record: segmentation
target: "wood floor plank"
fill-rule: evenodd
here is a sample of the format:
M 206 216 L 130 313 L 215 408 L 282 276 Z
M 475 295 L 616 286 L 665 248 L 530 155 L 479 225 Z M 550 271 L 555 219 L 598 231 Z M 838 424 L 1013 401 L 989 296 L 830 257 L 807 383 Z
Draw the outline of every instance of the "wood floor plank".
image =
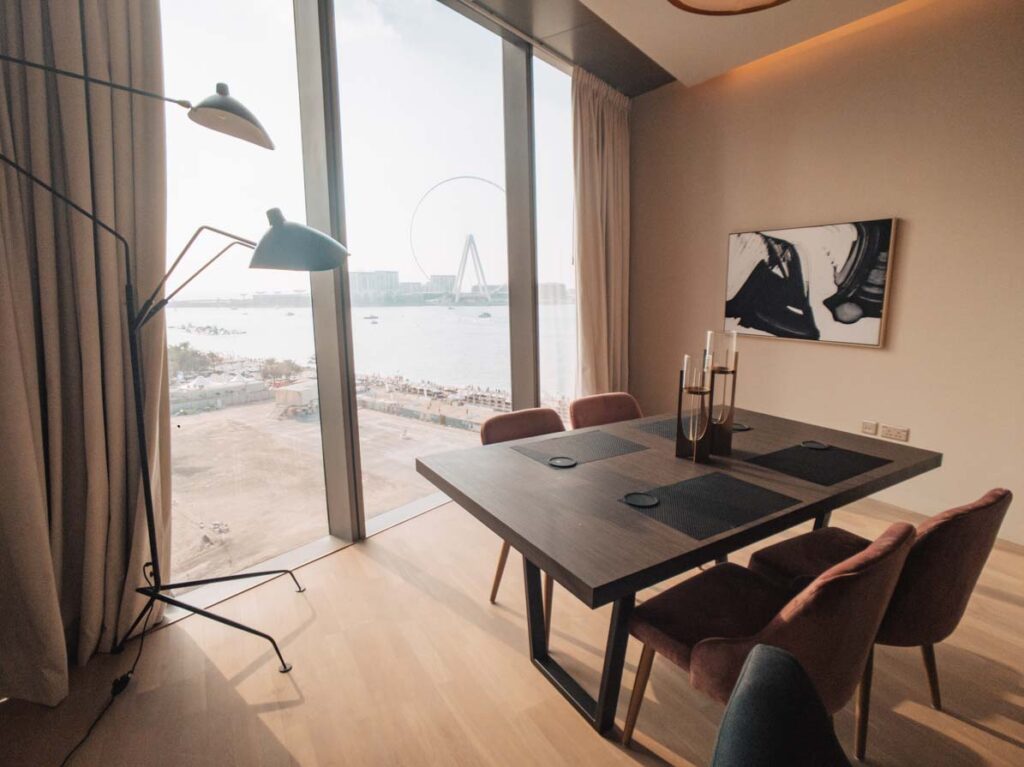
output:
M 631 749 L 597 736 L 528 661 L 520 557 L 513 550 L 496 605 L 487 602 L 498 544 L 491 533 L 452 503 L 300 569 L 307 592 L 298 595 L 280 578 L 216 606 L 216 611 L 275 633 L 295 671 L 279 675 L 275 657 L 262 640 L 190 617 L 150 635 L 136 677 L 73 763 L 83 765 L 425 765 L 704 765 L 710 756 L 723 707 L 693 690 L 677 667 L 656 659 Z M 935 648 L 945 712 L 932 710 L 920 652 L 915 648 L 877 648 L 867 754 L 872 765 L 1020 765 L 1024 760 L 1024 548 L 999 543 L 957 633 Z M 135 645 L 122 657 L 99 657 L 72 672 L 72 695 L 53 710 L 12 701 L 0 705 L 0 765 L 57 765 L 103 702 L 110 680 L 130 664 Z M 591 611 L 557 585 L 551 647 L 557 660 L 594 690 L 599 678 L 609 609 Z M 918 520 L 894 508 L 867 501 L 833 514 L 833 523 L 871 538 L 895 519 Z M 621 727 L 639 657 L 639 643 L 630 641 L 618 714 Z M 843 746 L 852 753 L 853 703 L 834 719 Z M 646 599 L 670 585 L 662 584 L 639 595 Z M 745 564 L 749 550 L 730 558 Z

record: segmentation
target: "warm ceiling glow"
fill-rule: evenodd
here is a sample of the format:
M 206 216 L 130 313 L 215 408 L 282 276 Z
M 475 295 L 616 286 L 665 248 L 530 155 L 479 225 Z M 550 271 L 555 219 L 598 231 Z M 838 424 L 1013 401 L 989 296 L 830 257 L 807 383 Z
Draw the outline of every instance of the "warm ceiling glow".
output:
M 903 0 L 903 1 L 870 15 L 855 20 L 845 25 L 829 30 L 818 35 L 737 67 L 723 74 L 724 78 L 767 71 L 769 67 L 781 61 L 790 60 L 817 48 L 834 43 L 838 40 L 858 34 L 880 25 L 887 24 L 898 18 L 917 13 L 934 4 L 939 0 Z
M 674 6 L 685 11 L 705 15 L 717 16 L 738 15 L 763 10 L 783 4 L 789 0 L 669 0 Z

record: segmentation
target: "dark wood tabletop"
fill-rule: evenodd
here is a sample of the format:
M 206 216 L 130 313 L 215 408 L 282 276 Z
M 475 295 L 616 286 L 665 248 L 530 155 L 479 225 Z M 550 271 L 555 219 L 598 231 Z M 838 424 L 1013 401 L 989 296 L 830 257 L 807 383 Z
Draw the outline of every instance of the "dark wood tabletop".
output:
M 570 469 L 555 469 L 512 448 L 549 439 L 554 435 L 436 454 L 418 459 L 416 470 L 590 607 L 606 604 L 791 527 L 940 466 L 942 457 L 939 453 L 750 411 L 736 409 L 736 420 L 753 428 L 733 435 L 733 456 L 701 464 L 675 458 L 675 441 L 637 428 L 643 424 L 673 418 L 670 414 L 569 432 L 603 431 L 645 446 L 649 449 L 585 463 Z M 621 503 L 624 494 L 664 486 L 717 471 L 794 499 L 794 505 L 698 541 Z M 829 486 L 818 485 L 751 463 L 746 459 L 797 445 L 807 439 L 890 460 L 887 464 Z

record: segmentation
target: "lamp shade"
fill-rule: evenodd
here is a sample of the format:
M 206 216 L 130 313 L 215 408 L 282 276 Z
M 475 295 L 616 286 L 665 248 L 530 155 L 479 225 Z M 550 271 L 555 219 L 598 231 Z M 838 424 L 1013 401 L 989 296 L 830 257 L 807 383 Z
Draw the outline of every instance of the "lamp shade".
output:
M 668 0 L 674 5 L 683 10 L 702 15 L 720 16 L 739 15 L 764 10 L 783 4 L 789 0 Z
M 334 239 L 314 229 L 299 223 L 286 221 L 281 211 L 275 207 L 266 213 L 271 227 L 261 238 L 254 251 L 249 268 L 301 271 L 321 271 L 334 269 L 341 266 L 343 258 L 348 255 L 348 250 Z
M 274 149 L 274 145 L 267 132 L 257 118 L 240 102 L 229 94 L 228 85 L 219 82 L 216 87 L 216 93 L 206 98 L 189 110 L 188 115 L 191 120 L 205 127 L 249 142 L 268 149 Z

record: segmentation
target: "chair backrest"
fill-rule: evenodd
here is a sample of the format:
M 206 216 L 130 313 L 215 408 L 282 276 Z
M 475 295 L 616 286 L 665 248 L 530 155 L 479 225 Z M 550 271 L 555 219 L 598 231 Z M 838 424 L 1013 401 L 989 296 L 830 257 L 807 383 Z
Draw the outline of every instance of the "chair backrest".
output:
M 843 707 L 856 690 L 869 652 L 914 538 L 914 527 L 898 522 L 890 527 L 866 549 L 828 569 L 785 605 L 768 625 L 754 636 L 742 639 L 706 639 L 694 646 L 691 658 L 691 682 L 718 699 L 727 699 L 746 653 L 758 643 L 781 647 L 796 657 L 814 682 L 822 701 L 830 714 Z
M 571 427 L 575 429 L 640 418 L 643 416 L 640 406 L 633 396 L 625 392 L 616 392 L 589 396 L 577 399 L 572 402 L 569 410 Z
M 754 647 L 746 659 L 722 718 L 710 767 L 851 767 L 836 737 L 831 719 L 821 702 L 813 683 L 799 663 L 791 654 L 779 648 L 762 644 Z
M 564 426 L 557 412 L 549 408 L 534 408 L 516 411 L 491 417 L 481 425 L 480 434 L 481 443 L 485 445 L 551 433 L 565 431 Z
M 973 590 L 995 542 L 998 532 L 1012 499 L 1012 493 L 1004 489 L 994 489 L 973 503 L 945 511 L 927 520 L 918 527 L 916 536 L 879 631 L 878 641 L 884 644 L 904 646 L 940 643 L 953 632 L 961 619 Z

